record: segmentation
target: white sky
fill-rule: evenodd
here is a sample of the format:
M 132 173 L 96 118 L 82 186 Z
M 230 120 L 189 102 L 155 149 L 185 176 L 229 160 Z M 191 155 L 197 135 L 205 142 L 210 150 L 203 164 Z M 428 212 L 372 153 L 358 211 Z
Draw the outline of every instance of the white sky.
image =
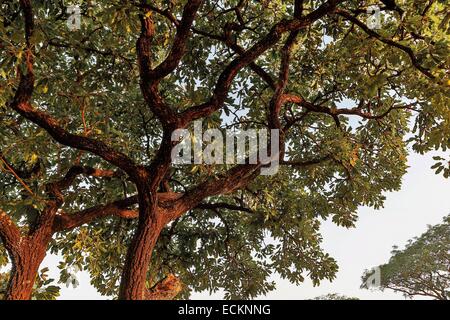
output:
M 364 290 L 359 289 L 361 276 L 364 270 L 386 262 L 389 258 L 391 249 L 393 245 L 403 246 L 407 240 L 424 232 L 429 224 L 433 225 L 442 222 L 442 218 L 450 212 L 450 188 L 447 180 L 441 176 L 437 176 L 430 168 L 433 163 L 432 153 L 424 156 L 413 154 L 409 157 L 410 170 L 404 177 L 401 191 L 387 194 L 387 198 L 384 208 L 378 211 L 368 208 L 359 208 L 359 219 L 354 229 L 346 229 L 335 225 L 331 222 L 325 222 L 322 227 L 323 241 L 323 248 L 337 260 L 340 270 L 332 283 L 326 281 L 317 287 L 313 287 L 312 282 L 308 280 L 298 286 L 292 285 L 287 281 L 274 277 L 277 284 L 277 289 L 261 299 L 308 299 L 328 293 L 338 293 L 358 297 L 362 299 L 404 299 L 401 294 L 396 294 L 389 290 L 384 292 Z M 77 289 L 62 287 L 61 299 L 103 299 L 89 283 L 89 276 L 85 273 L 79 273 L 78 278 L 80 285 Z M 46 259 L 42 267 L 46 265 L 50 266 L 50 274 L 57 278 L 57 258 L 53 256 Z M 206 292 L 193 294 L 193 299 L 222 299 L 222 293 L 210 295 Z

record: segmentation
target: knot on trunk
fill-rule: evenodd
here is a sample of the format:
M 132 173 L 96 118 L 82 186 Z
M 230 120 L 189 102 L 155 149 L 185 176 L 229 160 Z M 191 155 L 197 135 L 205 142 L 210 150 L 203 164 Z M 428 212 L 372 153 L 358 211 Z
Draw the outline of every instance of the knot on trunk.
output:
M 182 284 L 181 280 L 174 275 L 173 274 L 169 274 L 162 280 L 157 283 L 150 289 L 146 291 L 145 298 L 148 300 L 173 300 L 182 290 Z

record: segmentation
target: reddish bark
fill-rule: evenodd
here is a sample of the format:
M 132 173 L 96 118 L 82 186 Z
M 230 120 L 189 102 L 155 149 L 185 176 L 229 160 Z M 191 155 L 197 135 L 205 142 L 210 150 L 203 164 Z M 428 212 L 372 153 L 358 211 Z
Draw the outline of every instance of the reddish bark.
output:
M 32 243 L 29 241 L 24 239 L 19 249 L 13 254 L 11 254 L 12 266 L 10 274 L 10 278 L 5 296 L 5 300 L 31 300 L 34 285 L 38 272 L 39 267 L 46 254 L 47 245 L 42 243 Z
M 137 229 L 128 251 L 122 275 L 119 294 L 119 299 L 126 300 L 141 300 L 145 299 L 146 283 L 146 277 L 148 268 L 151 258 L 152 252 L 159 236 L 160 232 L 164 226 L 156 209 L 157 205 L 157 195 L 148 190 L 145 183 L 138 189 L 139 207 L 139 221 Z
M 166 278 L 159 282 L 150 289 L 148 291 L 145 296 L 145 300 L 171 300 L 175 298 L 182 290 L 182 284 L 180 280 L 175 276 L 173 274 L 169 274 Z

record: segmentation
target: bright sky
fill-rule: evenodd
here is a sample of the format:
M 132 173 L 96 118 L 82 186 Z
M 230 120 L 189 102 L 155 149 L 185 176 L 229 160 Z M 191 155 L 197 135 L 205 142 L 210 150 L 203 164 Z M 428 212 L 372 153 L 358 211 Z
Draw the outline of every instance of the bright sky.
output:
M 422 156 L 413 153 L 409 158 L 410 168 L 408 174 L 404 176 L 402 191 L 387 194 L 387 198 L 384 208 L 378 211 L 368 208 L 359 208 L 359 219 L 355 228 L 347 230 L 327 221 L 322 225 L 323 243 L 323 248 L 337 260 L 340 270 L 335 280 L 331 283 L 326 281 L 317 287 L 313 287 L 312 282 L 307 279 L 301 286 L 295 286 L 286 281 L 274 276 L 277 285 L 277 289 L 261 299 L 308 299 L 328 293 L 338 293 L 358 297 L 362 299 L 404 299 L 401 294 L 396 294 L 389 290 L 384 292 L 364 290 L 359 289 L 361 276 L 364 270 L 386 262 L 389 258 L 391 249 L 393 245 L 403 246 L 407 240 L 426 231 L 427 225 L 441 223 L 443 217 L 450 213 L 450 188 L 447 180 L 441 176 L 437 176 L 430 168 L 433 163 L 432 154 Z M 77 289 L 63 287 L 60 299 L 103 299 L 89 283 L 89 276 L 84 273 L 79 273 L 78 278 L 80 285 Z M 46 259 L 43 265 L 47 265 L 51 268 L 50 275 L 57 277 L 57 258 L 53 256 Z M 206 292 L 193 294 L 193 299 L 222 299 L 222 293 L 210 295 Z

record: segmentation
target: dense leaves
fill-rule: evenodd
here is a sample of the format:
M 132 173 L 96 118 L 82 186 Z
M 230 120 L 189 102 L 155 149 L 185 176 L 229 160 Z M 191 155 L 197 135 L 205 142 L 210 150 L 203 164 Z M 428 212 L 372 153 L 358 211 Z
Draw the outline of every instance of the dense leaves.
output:
M 311 300 L 359 300 L 358 298 L 354 297 L 350 297 L 343 295 L 335 293 L 332 293 L 328 294 L 316 297 Z
M 409 240 L 404 249 L 395 248 L 392 252 L 392 256 L 387 263 L 379 266 L 381 274 L 380 290 L 390 289 L 403 293 L 406 297 L 423 296 L 433 297 L 434 299 L 445 300 L 450 299 L 450 216 L 446 216 L 443 223 L 434 226 L 430 226 L 426 232 L 419 237 Z M 367 271 L 363 276 L 363 284 L 372 273 Z M 366 288 L 366 283 L 362 285 Z

